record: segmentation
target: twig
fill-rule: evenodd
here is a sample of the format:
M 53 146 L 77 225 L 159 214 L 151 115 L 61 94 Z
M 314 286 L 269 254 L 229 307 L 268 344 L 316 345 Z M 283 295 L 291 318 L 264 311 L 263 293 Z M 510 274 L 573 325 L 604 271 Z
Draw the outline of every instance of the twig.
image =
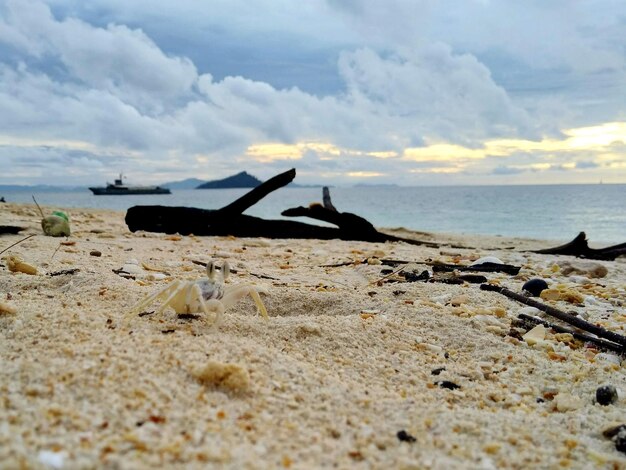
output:
M 16 242 L 4 249 L 5 250 L 0 251 L 0 255 L 1 254 L 7 251 L 18 244 L 23 242 L 35 236 L 37 234 L 32 234 Z
M 517 275 L 522 267 L 505 264 L 487 262 L 472 266 L 468 266 L 442 263 L 441 262 L 396 260 L 392 259 L 381 259 L 381 264 L 393 267 L 402 264 L 407 264 L 411 263 L 432 266 L 434 272 L 451 272 L 456 270 L 466 272 L 502 272 L 513 275 Z
M 619 344 L 623 347 L 626 347 L 626 337 L 607 330 L 566 312 L 557 309 L 512 291 L 503 287 L 487 284 L 482 284 L 480 287 L 481 290 L 496 292 L 526 305 L 534 307 L 552 316 L 583 330 L 594 334 L 599 337 L 604 338 Z
M 486 262 L 477 265 L 469 266 L 462 266 L 439 263 L 434 263 L 430 264 L 435 272 L 448 272 L 458 270 L 456 271 L 473 272 L 503 272 L 512 275 L 517 275 L 522 267 L 505 264 Z
M 518 319 L 525 323 L 530 323 L 534 325 L 541 324 L 559 333 L 569 333 L 575 338 L 584 341 L 591 342 L 604 349 L 615 351 L 623 354 L 625 352 L 623 347 L 618 344 L 611 342 L 592 336 L 552 323 L 540 318 L 524 314 L 519 314 Z
M 370 284 L 377 284 L 390 277 L 403 271 L 404 267 L 402 267 L 394 271 L 374 281 L 371 281 Z
M 41 208 L 37 202 L 34 196 L 35 195 L 31 195 L 33 200 L 34 201 L 36 205 L 39 210 L 42 217 L 43 218 L 45 218 L 45 216 Z

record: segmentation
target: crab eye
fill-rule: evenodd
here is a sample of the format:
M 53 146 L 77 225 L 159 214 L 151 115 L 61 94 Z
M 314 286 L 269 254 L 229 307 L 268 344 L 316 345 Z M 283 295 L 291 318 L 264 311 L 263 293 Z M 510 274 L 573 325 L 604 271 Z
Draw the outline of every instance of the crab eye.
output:
M 206 270 L 208 278 L 210 279 L 214 279 L 216 270 L 215 265 L 213 261 L 209 261 L 206 266 Z
M 228 277 L 230 273 L 230 267 L 228 262 L 226 260 L 223 264 L 222 269 L 222 275 L 224 280 L 226 280 Z

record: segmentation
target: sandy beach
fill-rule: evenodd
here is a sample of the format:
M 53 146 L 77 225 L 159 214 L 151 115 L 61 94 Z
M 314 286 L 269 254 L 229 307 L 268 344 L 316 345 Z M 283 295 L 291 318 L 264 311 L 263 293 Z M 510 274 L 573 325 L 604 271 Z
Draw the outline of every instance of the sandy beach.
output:
M 82 209 L 68 210 L 73 234 L 68 238 L 44 237 L 35 205 L 1 204 L 0 223 L 27 227 L 21 234 L 0 236 L 0 251 L 30 234 L 38 234 L 0 255 L 0 468 L 147 468 L 151 467 L 220 468 L 435 468 L 626 468 L 626 457 L 602 431 L 626 421 L 626 379 L 623 358 L 549 329 L 534 339 L 511 327 L 519 312 L 534 314 L 526 306 L 473 284 L 407 282 L 397 274 L 387 275 L 381 259 L 410 260 L 403 272 L 428 270 L 432 261 L 466 265 L 485 255 L 522 268 L 519 274 L 485 273 L 490 282 L 520 293 L 525 280 L 542 277 L 560 297 L 544 302 L 578 314 L 617 333 L 626 334 L 626 258 L 599 262 L 524 252 L 554 245 L 545 241 L 393 231 L 397 235 L 441 243 L 440 249 L 405 244 L 307 240 L 278 240 L 182 236 L 127 231 L 123 212 Z M 170 308 L 159 314 L 157 301 L 138 315 L 126 315 L 137 302 L 175 280 L 195 280 L 207 275 L 202 264 L 212 260 L 219 266 L 227 259 L 233 271 L 226 284 L 253 284 L 260 292 L 270 318 L 264 321 L 249 295 L 228 309 L 216 328 L 205 315 L 181 319 Z M 596 402 L 596 389 L 607 384 L 618 388 L 618 400 L 605 406 Z M 9 272 L 7 256 L 19 256 L 38 273 Z

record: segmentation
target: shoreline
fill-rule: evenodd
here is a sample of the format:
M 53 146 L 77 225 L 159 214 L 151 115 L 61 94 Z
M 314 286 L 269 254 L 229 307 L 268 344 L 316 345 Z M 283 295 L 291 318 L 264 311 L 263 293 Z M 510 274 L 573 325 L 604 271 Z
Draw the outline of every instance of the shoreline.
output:
M 322 468 L 431 468 L 626 467 L 626 458 L 601 432 L 611 425 L 623 423 L 626 385 L 623 359 L 550 332 L 533 345 L 511 333 L 512 322 L 525 307 L 498 294 L 479 290 L 477 286 L 383 280 L 381 258 L 415 260 L 415 271 L 427 270 L 426 260 L 465 264 L 487 255 L 521 267 L 519 275 L 486 274 L 490 281 L 517 291 L 528 278 L 543 277 L 552 288 L 580 295 L 583 302 L 544 301 L 559 308 L 587 315 L 589 320 L 624 335 L 626 324 L 626 260 L 595 262 L 519 251 L 552 247 L 553 241 L 431 233 L 432 241 L 471 245 L 473 249 L 442 247 L 438 249 L 394 243 L 177 236 L 127 231 L 122 212 L 98 209 L 70 209 L 72 237 L 59 239 L 36 235 L 0 256 L 18 255 L 38 269 L 40 274 L 9 273 L 6 260 L 0 261 L 0 301 L 16 313 L 0 313 L 0 389 L 4 398 L 0 405 L 0 458 L 8 466 L 54 464 L 69 468 L 97 466 L 144 468 L 157 465 L 183 465 L 199 469 L 215 463 L 227 468 Z M 194 280 L 204 276 L 204 268 L 195 262 L 228 260 L 234 271 L 232 283 L 252 283 L 259 289 L 270 318 L 264 322 L 249 296 L 228 309 L 220 326 L 212 330 L 206 318 L 179 319 L 172 311 L 124 318 L 134 304 L 175 279 Z M 25 234 L 0 236 L 0 250 L 40 228 L 40 216 L 34 204 L 1 204 L 2 224 L 28 225 Z M 596 389 L 609 383 L 618 388 L 618 401 L 606 407 L 594 402 Z M 592 278 L 589 264 L 605 266 L 606 276 Z M 114 273 L 124 267 L 134 279 Z M 578 270 L 565 275 L 567 263 Z M 356 263 L 334 267 L 324 266 L 351 261 Z M 76 269 L 73 274 L 48 275 Z M 409 232 L 424 240 L 424 233 Z

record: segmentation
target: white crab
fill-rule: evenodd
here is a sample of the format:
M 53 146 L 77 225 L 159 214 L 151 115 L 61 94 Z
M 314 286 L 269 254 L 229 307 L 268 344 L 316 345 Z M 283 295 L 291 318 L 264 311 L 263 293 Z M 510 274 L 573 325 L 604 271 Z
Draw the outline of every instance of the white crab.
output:
M 211 311 L 215 314 L 213 324 L 218 325 L 225 310 L 247 295 L 251 296 L 264 319 L 269 319 L 266 309 L 256 288 L 249 284 L 239 284 L 227 286 L 223 283 L 229 277 L 230 269 L 228 262 L 224 262 L 221 269 L 221 276 L 217 276 L 215 263 L 211 261 L 206 265 L 207 278 L 194 281 L 187 281 L 175 280 L 164 288 L 148 296 L 137 304 L 127 313 L 126 317 L 139 313 L 155 301 L 164 299 L 155 313 L 160 314 L 168 307 L 172 307 L 177 314 L 204 313 L 208 318 L 212 318 Z

